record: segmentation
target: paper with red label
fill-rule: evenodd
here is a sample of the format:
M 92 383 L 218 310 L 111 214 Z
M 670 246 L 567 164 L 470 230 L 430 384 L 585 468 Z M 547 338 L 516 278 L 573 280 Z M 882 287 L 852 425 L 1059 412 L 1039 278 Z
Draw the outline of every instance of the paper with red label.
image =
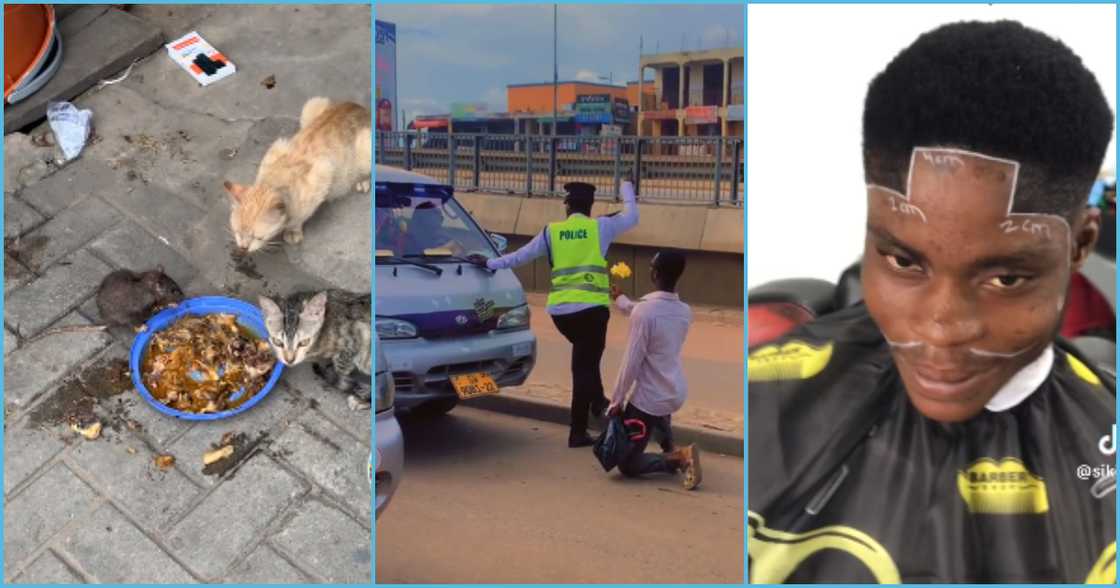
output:
M 203 86 L 208 85 L 231 75 L 236 72 L 236 66 L 207 42 L 196 32 L 192 32 L 166 45 L 169 56 Z

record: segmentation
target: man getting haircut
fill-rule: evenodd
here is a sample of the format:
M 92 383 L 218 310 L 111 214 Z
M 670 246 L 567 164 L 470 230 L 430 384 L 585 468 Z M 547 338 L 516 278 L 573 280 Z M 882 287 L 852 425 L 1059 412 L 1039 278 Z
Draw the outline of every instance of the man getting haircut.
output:
M 957 22 L 926 33 L 896 56 L 869 86 L 863 116 L 863 153 L 868 213 L 861 271 L 864 302 L 815 320 L 789 334 L 751 350 L 749 361 L 749 555 L 752 582 L 1090 582 L 1115 582 L 1115 475 L 1100 447 L 1115 422 L 1115 380 L 1058 337 L 1071 277 L 1091 253 L 1100 230 L 1100 213 L 1086 204 L 1112 134 L 1112 113 L 1095 78 L 1065 44 L 1015 22 Z

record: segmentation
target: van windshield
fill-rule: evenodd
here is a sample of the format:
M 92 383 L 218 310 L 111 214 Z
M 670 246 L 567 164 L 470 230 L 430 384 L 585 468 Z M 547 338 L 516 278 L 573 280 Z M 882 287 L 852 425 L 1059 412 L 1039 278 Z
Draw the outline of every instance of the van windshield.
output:
M 497 253 L 492 244 L 458 202 L 448 194 L 433 193 L 410 195 L 402 194 L 400 190 L 393 190 L 394 194 L 388 195 L 380 189 L 376 201 L 376 240 L 377 258 L 399 257 L 408 258 L 421 258 L 430 263 L 438 263 L 442 259 L 450 262 L 474 253 L 493 258 Z

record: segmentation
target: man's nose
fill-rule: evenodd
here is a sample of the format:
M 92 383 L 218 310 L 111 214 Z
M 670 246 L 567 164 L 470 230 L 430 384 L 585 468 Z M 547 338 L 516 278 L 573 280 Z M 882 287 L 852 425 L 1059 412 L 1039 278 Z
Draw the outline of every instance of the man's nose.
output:
M 916 326 L 915 331 L 924 342 L 934 347 L 947 348 L 960 347 L 976 341 L 984 335 L 984 324 L 974 300 L 965 289 L 958 286 L 951 281 L 935 282 L 928 290 L 923 304 L 914 309 Z

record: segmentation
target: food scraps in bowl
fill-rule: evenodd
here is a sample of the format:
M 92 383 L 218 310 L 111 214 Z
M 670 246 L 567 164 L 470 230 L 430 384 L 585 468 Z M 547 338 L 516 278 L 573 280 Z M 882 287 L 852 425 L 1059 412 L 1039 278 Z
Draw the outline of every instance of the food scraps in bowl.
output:
M 276 361 L 269 344 L 238 322 L 234 314 L 188 315 L 152 336 L 141 362 L 141 375 L 144 385 L 155 399 L 176 410 L 201 414 L 219 412 L 233 409 L 250 399 L 263 388 Z

